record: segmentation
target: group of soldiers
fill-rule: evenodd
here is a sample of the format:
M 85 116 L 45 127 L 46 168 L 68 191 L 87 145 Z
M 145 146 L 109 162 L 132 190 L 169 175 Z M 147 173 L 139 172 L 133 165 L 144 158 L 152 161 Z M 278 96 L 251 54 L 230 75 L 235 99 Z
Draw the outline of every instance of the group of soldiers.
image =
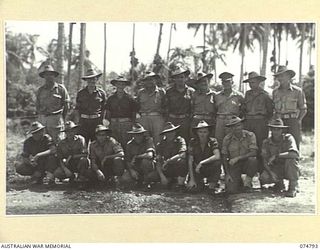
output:
M 295 197 L 298 191 L 299 167 L 299 147 L 301 139 L 301 122 L 307 110 L 305 97 L 303 91 L 292 83 L 295 72 L 280 65 L 274 76 L 279 86 L 273 90 L 272 97 L 259 86 L 267 79 L 255 72 L 249 73 L 244 83 L 249 83 L 250 89 L 244 95 L 233 89 L 233 74 L 226 72 L 219 74 L 223 90 L 217 93 L 210 89 L 212 74 L 199 73 L 193 87 L 186 85 L 191 71 L 179 67 L 170 74 L 170 85 L 167 89 L 160 87 L 161 77 L 153 72 L 147 72 L 141 80 L 143 88 L 133 97 L 125 91 L 132 83 L 121 75 L 110 82 L 115 88 L 115 92 L 108 97 L 97 85 L 102 74 L 90 69 L 82 78 L 88 84 L 77 93 L 73 120 L 66 121 L 70 100 L 66 88 L 61 84 L 56 83 L 55 78 L 60 74 L 49 65 L 38 75 L 45 79 L 45 84 L 38 89 L 36 106 L 39 117 L 38 121 L 31 124 L 30 137 L 25 140 L 23 150 L 23 161 L 16 165 L 17 174 L 31 175 L 35 183 L 42 183 L 44 176 L 54 185 L 56 179 L 69 179 L 70 184 L 77 181 L 97 185 L 107 185 L 126 186 L 132 183 L 150 188 L 153 183 L 159 182 L 165 186 L 198 191 L 204 189 L 217 190 L 223 176 L 227 193 L 235 193 L 250 190 L 252 186 L 252 177 L 259 176 L 261 185 L 274 183 L 273 190 L 283 192 L 289 197 Z M 289 179 L 289 185 L 286 190 L 283 179 Z

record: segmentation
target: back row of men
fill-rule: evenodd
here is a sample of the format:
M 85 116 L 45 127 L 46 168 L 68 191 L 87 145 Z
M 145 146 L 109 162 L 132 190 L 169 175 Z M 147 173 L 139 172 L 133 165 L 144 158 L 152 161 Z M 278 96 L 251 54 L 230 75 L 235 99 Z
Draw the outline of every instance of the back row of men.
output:
M 125 92 L 125 87 L 129 86 L 130 82 L 121 76 L 111 81 L 116 88 L 116 92 L 107 99 L 103 90 L 96 87 L 98 80 L 101 75 L 89 70 L 83 79 L 87 81 L 87 86 L 78 92 L 76 103 L 76 119 L 79 123 L 79 134 L 83 135 L 87 143 L 95 139 L 97 125 L 101 124 L 104 117 L 109 121 L 113 136 L 124 148 L 130 139 L 130 133 L 127 133 L 137 121 L 148 131 L 156 144 L 161 141 L 160 136 L 166 120 L 175 126 L 179 126 L 178 134 L 188 142 L 190 137 L 195 137 L 192 129 L 201 122 L 206 122 L 211 127 L 210 136 L 217 138 L 217 145 L 223 145 L 222 141 L 229 132 L 226 125 L 233 116 L 245 117 L 244 127 L 254 133 L 257 144 L 257 156 L 260 156 L 262 143 L 268 136 L 268 120 L 272 117 L 281 119 L 294 137 L 298 147 L 300 140 L 301 121 L 306 113 L 305 97 L 301 89 L 291 84 L 291 80 L 296 73 L 281 66 L 275 76 L 281 85 L 274 90 L 272 100 L 266 92 L 260 88 L 260 83 L 267 79 L 252 71 L 245 81 L 249 83 L 251 90 L 246 92 L 245 97 L 240 93 L 232 89 L 234 76 L 226 71 L 218 76 L 222 80 L 223 91 L 216 93 L 209 89 L 209 84 L 212 74 L 199 73 L 195 85 L 196 91 L 185 84 L 191 71 L 180 68 L 171 74 L 172 86 L 165 91 L 157 85 L 161 77 L 153 73 L 147 73 L 142 80 L 144 87 L 138 93 L 135 99 Z M 46 84 L 39 89 L 37 96 L 37 108 L 39 115 L 39 121 L 47 128 L 47 132 L 52 136 L 56 143 L 61 132 L 60 128 L 64 126 L 63 122 L 68 108 L 69 97 L 65 88 L 54 81 L 58 74 L 51 66 L 46 66 L 39 76 L 45 78 Z

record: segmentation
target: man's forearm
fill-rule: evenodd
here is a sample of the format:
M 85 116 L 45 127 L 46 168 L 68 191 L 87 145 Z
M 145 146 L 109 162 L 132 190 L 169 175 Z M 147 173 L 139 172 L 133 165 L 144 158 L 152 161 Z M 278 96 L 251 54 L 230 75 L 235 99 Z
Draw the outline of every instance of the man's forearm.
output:
M 299 115 L 297 119 L 301 122 L 302 122 L 302 120 L 307 113 L 307 109 L 302 109 L 301 111 L 300 109 Z

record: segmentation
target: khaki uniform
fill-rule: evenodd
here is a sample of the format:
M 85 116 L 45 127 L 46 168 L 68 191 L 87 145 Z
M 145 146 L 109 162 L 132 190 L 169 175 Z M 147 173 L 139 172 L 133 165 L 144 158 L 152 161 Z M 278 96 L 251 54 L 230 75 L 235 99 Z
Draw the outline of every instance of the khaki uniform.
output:
M 218 93 L 215 97 L 215 105 L 217 112 L 216 122 L 215 135 L 215 139 L 216 137 L 220 146 L 221 146 L 224 138 L 226 134 L 227 134 L 229 130 L 225 126 L 226 124 L 233 115 L 240 116 L 241 112 L 241 107 L 244 101 L 244 97 L 243 97 L 242 93 L 238 92 L 239 91 L 232 90 L 231 94 L 228 97 L 225 93 L 223 89 L 222 91 Z
M 299 114 L 300 110 L 304 110 L 307 109 L 305 95 L 303 91 L 298 86 L 290 85 L 289 89 L 283 89 L 279 87 L 273 91 L 273 100 L 275 107 L 275 113 L 276 117 L 281 118 L 286 126 L 289 126 L 288 132 L 294 136 L 298 149 L 300 144 L 301 138 L 301 127 L 297 119 Z
M 255 133 L 245 130 L 242 131 L 242 136 L 240 139 L 235 136 L 231 133 L 225 136 L 222 147 L 221 152 L 227 159 L 232 159 L 238 156 L 244 155 L 252 151 L 257 151 L 258 149 L 256 141 Z M 226 183 L 226 188 L 229 193 L 235 193 L 239 191 L 242 186 L 241 174 L 246 174 L 250 177 L 253 177 L 257 173 L 258 163 L 256 157 L 250 157 L 247 159 L 242 161 L 238 161 L 235 165 L 229 167 L 229 173 L 233 180 L 233 182 Z
M 189 140 L 190 126 L 191 103 L 192 96 L 194 92 L 193 88 L 186 86 L 184 91 L 180 92 L 176 90 L 175 85 L 167 90 L 165 97 L 165 101 L 167 121 L 172 122 L 175 126 L 180 125 L 178 132 L 178 134 L 188 141 Z
M 291 152 L 296 152 L 297 157 L 292 159 L 278 159 L 274 161 L 270 168 L 277 176 L 280 182 L 283 179 L 289 179 L 289 189 L 291 185 L 297 185 L 298 180 L 300 171 L 299 170 L 299 153 L 294 137 L 290 134 L 284 134 L 281 141 L 277 143 L 274 142 L 271 137 L 264 140 L 262 147 L 262 156 L 264 160 L 268 162 L 271 157 L 280 154 L 278 153 Z M 261 184 L 273 183 L 269 174 L 266 170 L 260 175 L 260 180 Z
M 39 115 L 39 122 L 45 126 L 47 132 L 52 138 L 54 142 L 57 142 L 59 137 L 61 137 L 61 132 L 56 128 L 60 126 L 63 130 L 64 121 L 63 120 L 63 113 L 67 112 L 68 106 L 69 101 L 70 103 L 70 98 L 66 89 L 62 84 L 54 83 L 53 87 L 49 88 L 45 85 L 41 86 L 38 90 L 36 97 L 36 109 Z
M 148 130 L 154 141 L 157 144 L 160 140 L 160 134 L 163 128 L 164 124 L 164 119 L 163 115 L 165 111 L 165 90 L 156 86 L 155 91 L 150 94 L 144 88 L 139 91 L 137 96 L 137 100 L 139 105 L 139 112 L 141 116 L 137 121 L 147 130 Z

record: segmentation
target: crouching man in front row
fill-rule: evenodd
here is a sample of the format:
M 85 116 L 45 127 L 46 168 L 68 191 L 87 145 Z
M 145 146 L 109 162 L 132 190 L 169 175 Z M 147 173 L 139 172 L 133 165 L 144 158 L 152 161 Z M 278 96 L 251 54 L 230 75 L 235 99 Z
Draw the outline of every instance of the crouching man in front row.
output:
M 53 174 L 57 167 L 57 160 L 55 156 L 56 148 L 52 139 L 48 134 L 45 134 L 44 126 L 39 122 L 35 122 L 31 124 L 31 128 L 30 132 L 32 136 L 26 139 L 24 143 L 22 157 L 22 163 L 16 164 L 16 172 L 21 175 L 26 176 L 31 176 L 33 180 L 33 184 L 43 184 L 43 179 L 46 175 L 49 180 L 49 184 L 54 184 L 54 176 Z
M 102 125 L 97 125 L 95 132 L 96 140 L 90 144 L 89 150 L 90 168 L 88 172 L 88 178 L 95 184 L 101 185 L 108 184 L 115 184 L 116 186 L 121 183 L 121 178 L 124 173 L 125 168 L 124 153 L 123 149 L 120 143 L 115 140 L 111 135 L 111 129 L 106 127 Z
M 173 183 L 176 178 L 177 183 L 176 187 L 180 188 L 184 187 L 184 182 L 186 178 L 187 172 L 187 159 L 186 154 L 187 148 L 185 140 L 180 136 L 177 135 L 177 131 L 180 127 L 180 125 L 176 126 L 170 122 L 167 122 L 163 131 L 159 134 L 163 136 L 156 148 L 157 155 L 157 159 L 156 168 L 160 177 L 161 183 L 162 185 L 166 185 L 170 182 Z
M 238 193 L 243 191 L 250 190 L 252 186 L 252 178 L 256 173 L 258 168 L 258 162 L 256 158 L 257 153 L 258 149 L 256 141 L 256 138 L 254 133 L 243 129 L 242 119 L 234 115 L 225 126 L 231 128 L 231 132 L 224 137 L 223 142 L 222 148 L 221 152 L 223 156 L 223 164 L 225 172 L 225 176 L 226 190 L 229 193 Z M 246 178 L 244 182 L 242 180 L 241 175 L 246 173 Z
M 57 148 L 57 154 L 58 160 L 60 164 L 54 173 L 55 177 L 62 179 L 69 178 L 69 183 L 73 184 L 77 173 L 77 180 L 85 180 L 85 176 L 89 166 L 89 162 L 87 156 L 87 147 L 85 142 L 85 138 L 77 134 L 77 130 L 78 126 L 71 121 L 67 121 L 65 124 L 65 130 L 61 131 L 66 133 L 66 138 L 59 142 Z
M 264 162 L 264 170 L 261 175 L 260 178 L 261 185 L 271 183 L 275 183 L 274 189 L 280 192 L 286 190 L 282 179 L 289 179 L 289 188 L 285 195 L 288 197 L 295 197 L 298 190 L 299 166 L 298 162 L 299 158 L 299 153 L 294 137 L 290 134 L 284 133 L 284 129 L 289 127 L 284 125 L 283 121 L 279 118 L 274 120 L 268 125 L 271 130 L 271 136 L 264 140 L 262 147 L 262 155 Z

